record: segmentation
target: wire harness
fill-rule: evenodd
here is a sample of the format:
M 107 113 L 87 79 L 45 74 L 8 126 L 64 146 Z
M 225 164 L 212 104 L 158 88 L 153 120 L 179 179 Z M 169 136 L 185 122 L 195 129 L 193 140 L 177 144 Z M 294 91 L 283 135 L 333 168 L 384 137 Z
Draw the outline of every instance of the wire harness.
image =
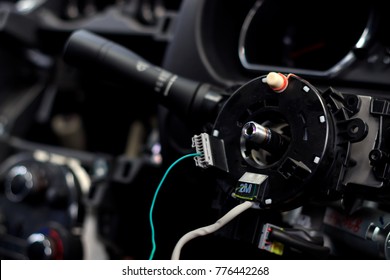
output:
M 191 240 L 200 236 L 204 236 L 215 232 L 224 226 L 236 217 L 245 211 L 251 208 L 255 203 L 247 201 L 238 205 L 232 209 L 221 218 L 211 225 L 199 228 L 189 232 L 180 238 L 175 247 L 172 254 L 171 259 L 174 260 L 179 260 L 182 248 L 187 243 Z
M 330 248 L 318 245 L 299 237 L 293 235 L 286 230 L 282 230 L 277 228 L 273 228 L 269 235 L 269 239 L 272 241 L 277 241 L 283 244 L 299 250 L 302 252 L 308 253 L 314 257 L 321 258 L 327 258 L 330 253 Z

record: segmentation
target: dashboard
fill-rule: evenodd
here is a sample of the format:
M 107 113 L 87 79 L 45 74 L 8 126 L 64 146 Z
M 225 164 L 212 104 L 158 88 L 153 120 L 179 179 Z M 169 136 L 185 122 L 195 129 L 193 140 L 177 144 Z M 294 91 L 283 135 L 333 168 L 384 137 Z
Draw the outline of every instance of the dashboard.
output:
M 0 49 L 0 258 L 8 259 L 242 259 L 390 259 L 390 34 L 389 4 L 375 0 L 358 4 L 354 1 L 218 0 L 37 1 L 22 0 L 18 1 L 0 1 L 0 37 L 4 43 Z M 238 216 L 224 226 L 203 237 L 187 236 L 192 230 L 213 224 L 228 213 Z
M 198 49 L 198 55 L 209 72 L 218 80 L 244 80 L 259 73 L 263 73 L 271 71 L 292 72 L 314 78 L 315 80 L 330 79 L 347 83 L 373 83 L 377 85 L 387 85 L 386 73 L 388 60 L 386 28 L 389 24 L 384 13 L 387 9 L 385 3 L 373 2 L 350 9 L 354 4 L 350 1 L 344 1 L 340 4 L 335 1 L 315 3 L 311 1 L 300 1 L 296 3 L 291 3 L 287 1 L 247 1 L 238 5 L 232 2 L 209 1 L 210 3 L 198 4 L 197 10 L 198 14 L 192 23 L 192 28 L 198 29 L 194 35 L 195 45 Z M 180 40 L 174 44 L 181 44 Z

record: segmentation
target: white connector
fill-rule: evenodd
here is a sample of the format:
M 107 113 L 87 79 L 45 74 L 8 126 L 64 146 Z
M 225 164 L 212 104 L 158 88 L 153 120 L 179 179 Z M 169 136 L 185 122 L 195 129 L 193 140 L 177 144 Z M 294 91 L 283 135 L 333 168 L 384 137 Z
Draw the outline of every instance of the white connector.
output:
M 202 168 L 206 168 L 214 165 L 214 163 L 211 150 L 210 140 L 210 136 L 206 133 L 202 133 L 199 135 L 195 135 L 192 139 L 192 147 L 195 148 L 196 152 L 202 155 L 194 157 L 196 166 L 198 166 Z
M 224 144 L 223 140 L 217 138 L 206 133 L 200 133 L 202 134 L 193 136 L 192 141 L 192 147 L 197 150 L 195 151 L 201 155 L 194 158 L 196 166 L 203 168 L 207 168 L 213 166 L 225 171 L 228 172 L 227 160 L 226 159 Z

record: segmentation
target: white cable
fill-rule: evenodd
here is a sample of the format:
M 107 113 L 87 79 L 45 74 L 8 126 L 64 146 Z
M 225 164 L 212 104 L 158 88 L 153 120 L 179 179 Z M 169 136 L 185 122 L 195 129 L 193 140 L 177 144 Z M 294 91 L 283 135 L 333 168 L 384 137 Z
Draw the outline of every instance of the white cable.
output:
M 242 213 L 253 206 L 254 202 L 247 201 L 241 204 L 240 204 L 232 209 L 221 218 L 214 223 L 214 224 L 196 229 L 187 233 L 183 236 L 180 239 L 177 243 L 171 256 L 171 260 L 179 260 L 182 247 L 189 241 L 197 237 L 207 235 L 214 232 L 218 230 Z

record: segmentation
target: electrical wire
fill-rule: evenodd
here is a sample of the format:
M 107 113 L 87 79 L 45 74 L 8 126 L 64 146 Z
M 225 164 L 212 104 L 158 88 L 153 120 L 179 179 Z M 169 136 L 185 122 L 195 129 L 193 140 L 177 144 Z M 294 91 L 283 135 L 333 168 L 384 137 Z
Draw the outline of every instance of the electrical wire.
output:
M 284 244 L 286 244 L 303 252 L 309 253 L 313 255 L 313 256 L 322 257 L 326 257 L 330 254 L 330 249 L 326 247 L 318 245 L 315 244 L 306 240 L 291 235 L 281 230 L 277 229 L 274 228 L 270 233 L 268 238 L 273 241 L 278 241 Z
M 154 194 L 151 205 L 149 214 L 149 218 L 151 230 L 152 248 L 149 258 L 149 260 L 153 260 L 156 249 L 155 234 L 155 230 L 153 220 L 153 212 L 157 197 L 158 194 L 168 174 L 175 165 L 184 159 L 197 156 L 198 156 L 202 155 L 198 153 L 191 153 L 193 154 L 189 154 L 185 155 L 178 159 L 173 163 L 169 166 L 161 180 Z
M 290 236 L 310 242 L 316 245 L 323 246 L 324 244 L 324 239 L 319 236 L 311 236 L 307 231 L 303 229 L 293 228 L 283 228 L 283 232 L 284 232 L 290 235 Z
M 242 213 L 253 206 L 254 202 L 247 201 L 238 205 L 232 209 L 221 218 L 214 223 L 214 224 L 196 229 L 187 233 L 183 236 L 180 239 L 177 243 L 173 251 L 171 258 L 173 260 L 179 260 L 182 247 L 188 242 L 193 239 L 197 237 L 207 235 L 212 233 L 218 230 Z

